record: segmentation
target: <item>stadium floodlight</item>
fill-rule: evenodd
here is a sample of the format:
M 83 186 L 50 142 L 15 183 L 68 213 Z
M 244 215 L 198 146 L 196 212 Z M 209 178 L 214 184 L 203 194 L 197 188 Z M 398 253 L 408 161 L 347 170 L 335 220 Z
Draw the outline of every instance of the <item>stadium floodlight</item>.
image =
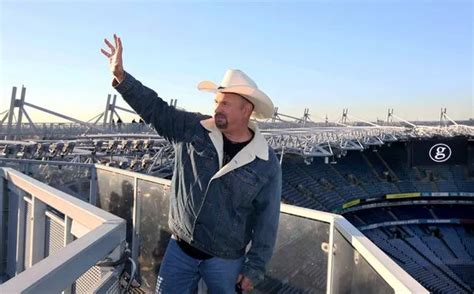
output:
M 64 142 L 57 142 L 52 144 L 49 149 L 49 155 L 52 157 L 54 157 L 60 154 L 61 154 L 62 151 L 64 146 Z
M 98 152 L 102 151 L 102 146 L 104 142 L 105 141 L 99 140 L 95 141 L 94 142 L 94 151 L 93 149 L 92 154 L 96 154 Z
M 112 140 L 108 142 L 107 152 L 112 153 L 114 153 L 117 149 L 119 145 L 120 141 L 118 140 Z
M 132 147 L 133 141 L 131 140 L 123 140 L 122 143 L 122 151 L 130 151 Z
M 25 159 L 32 158 L 33 154 L 34 156 L 36 146 L 33 144 L 26 144 L 21 146 L 21 148 L 20 152 L 16 155 L 20 158 Z
M 39 158 L 43 158 L 46 153 L 48 152 L 50 144 L 46 142 L 42 143 L 38 143 L 36 146 L 36 151 L 34 157 Z
M 154 140 L 152 139 L 147 139 L 149 140 L 145 140 L 144 143 L 144 148 L 147 150 L 151 150 L 153 148 L 154 144 Z
M 15 157 L 18 152 L 19 152 L 21 148 L 21 144 L 6 144 L 4 147 L 2 152 L 2 156 L 9 157 Z
M 129 162 L 125 161 L 121 161 L 120 163 L 119 161 L 119 168 L 123 169 L 127 169 L 129 166 Z
M 68 143 L 63 147 L 61 155 L 65 155 L 70 154 L 73 152 L 75 146 L 75 142 L 71 141 L 70 142 L 66 142 Z
M 144 141 L 142 140 L 134 140 L 133 143 L 133 149 L 136 151 L 141 150 L 144 144 L 143 145 Z

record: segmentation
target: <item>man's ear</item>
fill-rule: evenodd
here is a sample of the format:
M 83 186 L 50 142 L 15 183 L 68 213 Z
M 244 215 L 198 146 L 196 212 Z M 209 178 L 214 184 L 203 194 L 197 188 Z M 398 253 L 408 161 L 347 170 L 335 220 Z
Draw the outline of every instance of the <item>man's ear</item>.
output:
M 254 105 L 250 102 L 248 100 L 245 106 L 247 112 L 249 116 L 252 114 L 254 107 Z

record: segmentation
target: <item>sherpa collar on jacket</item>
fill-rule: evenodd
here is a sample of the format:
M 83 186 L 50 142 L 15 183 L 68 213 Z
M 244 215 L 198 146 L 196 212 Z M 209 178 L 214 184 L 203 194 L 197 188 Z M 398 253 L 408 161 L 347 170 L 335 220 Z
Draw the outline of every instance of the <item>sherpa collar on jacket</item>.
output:
M 248 126 L 254 131 L 254 137 L 240 152 L 235 155 L 233 159 L 224 166 L 222 166 L 223 158 L 223 136 L 221 131 L 216 127 L 214 119 L 213 117 L 200 121 L 200 122 L 203 127 L 210 132 L 209 135 L 212 142 L 218 153 L 220 170 L 214 175 L 212 179 L 219 177 L 227 173 L 252 161 L 257 157 L 263 160 L 268 160 L 269 157 L 268 144 L 266 140 L 259 130 L 256 124 L 250 121 Z

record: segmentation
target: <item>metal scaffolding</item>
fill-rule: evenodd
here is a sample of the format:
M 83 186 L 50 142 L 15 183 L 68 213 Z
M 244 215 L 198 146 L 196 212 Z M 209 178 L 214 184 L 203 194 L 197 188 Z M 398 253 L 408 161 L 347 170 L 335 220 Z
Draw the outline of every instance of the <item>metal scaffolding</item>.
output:
M 123 123 L 118 111 L 137 114 L 131 110 L 116 105 L 117 95 L 108 94 L 104 111 L 96 115 L 87 121 L 82 121 L 49 109 L 26 102 L 26 88 L 22 86 L 20 96 L 17 100 L 17 88 L 13 86 L 9 110 L 0 113 L 3 117 L 0 126 L 0 137 L 5 138 L 0 143 L 0 157 L 8 158 L 54 160 L 88 163 L 101 163 L 151 174 L 169 172 L 172 168 L 174 153 L 172 145 L 158 135 L 152 127 L 143 123 Z M 415 138 L 428 138 L 436 136 L 448 137 L 461 136 L 474 137 L 474 126 L 456 122 L 448 116 L 446 107 L 441 109 L 440 121 L 422 125 L 414 123 L 394 114 L 394 109 L 388 109 L 386 121 L 371 122 L 350 114 L 348 108 L 344 108 L 341 117 L 336 121 L 330 122 L 327 117 L 321 122 L 317 122 L 312 119 L 309 108 L 305 108 L 303 114 L 300 118 L 281 113 L 275 106 L 273 118 L 257 122 L 269 144 L 283 159 L 283 154 L 296 154 L 311 160 L 315 157 L 323 157 L 328 164 L 330 158 L 343 156 L 350 150 L 363 150 L 398 141 L 406 141 Z M 35 124 L 27 112 L 26 107 L 35 109 L 69 121 L 68 123 Z M 176 107 L 178 101 L 172 98 L 169 105 Z M 23 117 L 27 120 L 25 124 Z

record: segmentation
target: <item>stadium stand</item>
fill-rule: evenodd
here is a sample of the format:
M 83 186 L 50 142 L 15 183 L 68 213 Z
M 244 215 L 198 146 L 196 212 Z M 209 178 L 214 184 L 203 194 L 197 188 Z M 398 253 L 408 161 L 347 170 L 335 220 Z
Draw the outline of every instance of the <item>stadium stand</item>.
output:
M 327 164 L 315 157 L 311 163 L 298 156 L 285 156 L 282 163 L 283 171 L 283 189 L 282 198 L 286 202 L 305 207 L 328 211 L 339 211 L 352 223 L 361 229 L 363 233 L 430 291 L 437 293 L 474 293 L 474 197 L 474 179 L 469 165 L 424 165 L 410 166 L 408 145 L 404 142 L 395 142 L 388 146 L 381 146 L 360 151 L 349 151 L 339 158 L 335 164 Z M 348 209 L 342 205 L 353 202 Z M 396 195 L 390 200 L 386 194 Z M 415 202 L 424 199 L 424 203 Z M 461 201 L 470 201 L 470 205 Z
M 423 234 L 423 231 L 418 224 L 393 228 L 391 230 L 384 228 L 376 229 L 364 232 L 367 236 L 379 246 L 401 266 L 429 290 L 438 293 L 472 293 L 472 279 L 468 279 L 472 274 L 472 269 L 474 265 L 474 260 L 467 253 L 464 246 L 461 242 L 453 241 L 447 236 L 440 238 L 429 236 L 420 237 L 418 234 Z M 442 233 L 449 231 L 448 235 L 452 236 L 453 230 L 460 229 L 453 226 L 442 225 Z M 459 255 L 453 255 L 454 249 L 459 250 Z
M 311 206 L 300 205 L 308 208 L 325 207 L 329 210 L 334 210 L 346 202 L 353 199 L 363 199 L 377 197 L 393 193 L 428 192 L 474 192 L 474 181 L 468 177 L 467 166 L 460 165 L 446 166 L 416 167 L 410 167 L 406 159 L 407 155 L 406 148 L 403 143 L 393 144 L 389 147 L 379 148 L 377 152 L 367 150 L 363 152 L 355 151 L 349 151 L 346 156 L 340 158 L 336 164 L 326 164 L 321 160 L 315 160 L 308 166 L 301 157 L 285 157 L 282 164 L 283 168 L 283 180 L 286 184 L 295 188 L 297 192 L 311 198 L 318 203 Z M 284 191 L 282 195 L 283 199 L 290 203 L 299 203 L 295 194 Z

